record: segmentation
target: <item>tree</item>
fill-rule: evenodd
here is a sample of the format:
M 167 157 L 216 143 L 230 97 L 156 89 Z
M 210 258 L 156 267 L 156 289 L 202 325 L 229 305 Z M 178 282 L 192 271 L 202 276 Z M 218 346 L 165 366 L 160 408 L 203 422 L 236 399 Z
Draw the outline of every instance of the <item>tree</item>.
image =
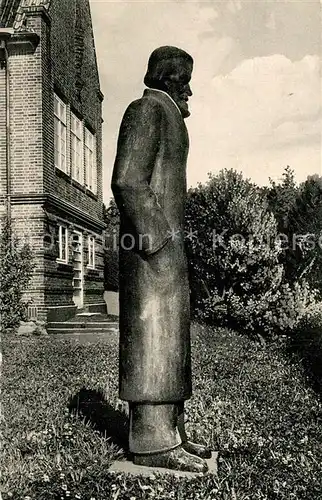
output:
M 295 303 L 308 300 L 306 289 L 302 292 L 301 284 L 296 284 L 292 287 L 283 283 L 283 265 L 278 261 L 282 250 L 278 235 L 277 223 L 273 214 L 268 208 L 268 203 L 266 198 L 255 185 L 234 170 L 224 170 L 215 176 L 210 176 L 208 183 L 189 190 L 186 211 L 187 250 L 189 258 L 192 306 L 194 314 L 202 318 L 214 322 L 252 331 L 270 331 L 274 329 L 285 329 L 294 325 L 295 318 L 292 309 Z
M 322 294 L 322 264 L 321 259 L 322 241 L 318 244 L 322 229 L 322 204 L 321 200 L 322 178 L 317 175 L 309 176 L 306 181 L 298 186 L 295 181 L 294 173 L 289 166 L 284 171 L 281 183 L 271 182 L 270 187 L 260 188 L 267 199 L 269 208 L 275 216 L 278 224 L 278 231 L 284 238 L 286 243 L 279 257 L 279 262 L 284 265 L 286 283 L 292 284 L 297 280 L 306 279 L 311 288 L 319 289 Z
M 278 227 L 278 232 L 283 233 L 287 232 L 289 224 L 289 215 L 295 204 L 298 193 L 298 187 L 295 180 L 294 171 L 288 165 L 283 172 L 281 182 L 277 183 L 270 178 L 270 186 L 262 190 L 267 195 L 268 206 L 276 218 Z
M 298 191 L 297 197 L 289 215 L 288 231 L 292 239 L 292 244 L 287 257 L 285 269 L 287 278 L 289 282 L 297 278 L 298 276 L 306 278 L 312 287 L 318 289 L 322 299 L 322 177 L 316 175 L 308 177 L 306 181 L 301 184 Z
M 103 215 L 106 226 L 105 234 L 104 255 L 104 272 L 105 290 L 114 291 L 118 291 L 118 276 L 119 272 L 118 259 L 118 242 L 119 224 L 120 222 L 118 209 L 114 200 L 111 199 L 108 207 L 103 206 Z

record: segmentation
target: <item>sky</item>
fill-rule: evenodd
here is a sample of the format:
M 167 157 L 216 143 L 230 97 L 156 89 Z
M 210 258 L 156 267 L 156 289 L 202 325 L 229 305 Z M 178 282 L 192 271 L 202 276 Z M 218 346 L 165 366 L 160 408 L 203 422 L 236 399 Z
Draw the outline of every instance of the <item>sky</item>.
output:
M 190 150 L 187 169 L 188 187 L 207 182 L 209 172 L 215 173 L 224 168 L 233 168 L 260 185 L 269 184 L 269 178 L 276 180 L 281 178 L 284 168 L 288 165 L 295 171 L 296 181 L 301 182 L 310 174 L 322 174 L 321 145 L 322 134 L 321 105 L 321 5 L 319 0 L 256 0 L 186 1 L 170 0 L 130 1 L 90 0 L 101 88 L 105 98 L 103 106 L 103 142 L 104 200 L 107 204 L 111 196 L 110 185 L 119 127 L 124 112 L 129 103 L 142 95 L 144 88 L 143 79 L 150 53 L 157 47 L 163 45 L 175 45 L 189 52 L 195 60 L 191 84 L 193 95 L 189 101 L 191 115 L 186 121 L 190 138 Z

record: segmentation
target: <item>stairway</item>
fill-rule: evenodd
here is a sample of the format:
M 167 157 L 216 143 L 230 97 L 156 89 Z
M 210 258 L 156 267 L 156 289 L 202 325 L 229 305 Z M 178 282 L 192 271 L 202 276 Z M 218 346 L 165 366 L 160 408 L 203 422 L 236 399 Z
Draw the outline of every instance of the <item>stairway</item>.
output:
M 77 335 L 84 334 L 105 334 L 114 332 L 118 330 L 118 317 L 100 313 L 86 311 L 77 313 L 74 317 L 66 321 L 58 322 L 49 322 L 46 327 L 47 333 L 50 334 L 73 334 Z

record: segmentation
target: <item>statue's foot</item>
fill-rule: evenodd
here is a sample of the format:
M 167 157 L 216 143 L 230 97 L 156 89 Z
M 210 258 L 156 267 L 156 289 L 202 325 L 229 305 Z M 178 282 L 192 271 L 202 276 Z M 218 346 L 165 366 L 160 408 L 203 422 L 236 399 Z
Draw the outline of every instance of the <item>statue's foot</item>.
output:
M 201 458 L 206 459 L 211 458 L 212 454 L 212 453 L 211 449 L 203 445 L 199 444 L 190 441 L 186 441 L 182 443 L 182 448 L 183 446 L 184 450 L 193 455 L 195 455 Z
M 208 466 L 204 460 L 196 456 L 189 453 L 180 445 L 180 446 L 172 450 L 163 453 L 139 455 L 134 455 L 133 460 L 133 464 L 140 465 L 151 467 L 158 467 L 198 473 L 206 473 L 208 470 Z

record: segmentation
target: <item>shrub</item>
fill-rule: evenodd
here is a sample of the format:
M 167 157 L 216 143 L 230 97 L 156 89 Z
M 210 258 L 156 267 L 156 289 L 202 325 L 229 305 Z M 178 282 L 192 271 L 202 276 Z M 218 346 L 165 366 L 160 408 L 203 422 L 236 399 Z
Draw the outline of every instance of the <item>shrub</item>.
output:
M 266 196 L 269 208 L 275 216 L 278 226 L 278 231 L 287 237 L 288 244 L 280 254 L 279 261 L 283 264 L 285 272 L 285 280 L 289 283 L 305 278 L 312 288 L 319 290 L 322 299 L 322 262 L 321 243 L 319 239 L 322 234 L 322 177 L 317 175 L 309 176 L 306 181 L 298 186 L 295 182 L 294 173 L 289 166 L 284 171 L 282 180 L 278 183 L 271 181 L 270 187 L 261 188 L 262 193 Z
M 189 257 L 193 312 L 200 318 L 224 325 L 251 331 L 272 332 L 276 330 L 284 331 L 293 328 L 314 298 L 306 283 L 285 284 L 283 280 L 284 271 L 279 259 L 282 250 L 275 217 L 268 209 L 266 198 L 256 186 L 233 170 L 223 170 L 216 176 L 211 176 L 207 184 L 189 190 L 186 211 L 187 249 Z
M 109 206 L 104 208 L 104 221 L 107 226 L 105 232 L 106 236 L 105 240 L 104 257 L 104 277 L 105 289 L 111 291 L 118 291 L 118 276 L 119 272 L 118 257 L 118 244 L 119 222 L 119 212 L 115 202 L 111 199 Z
M 318 289 L 322 298 L 322 200 L 322 177 L 316 176 L 312 176 L 300 185 L 295 203 L 289 215 L 288 230 L 291 237 L 296 236 L 296 246 L 294 244 L 286 256 L 286 278 L 291 282 L 301 276 L 305 277 L 310 284 L 312 288 Z
M 319 394 L 322 395 L 322 302 L 316 302 L 313 306 L 309 307 L 306 315 L 302 318 L 289 341 L 291 350 L 297 354 L 305 370 L 308 379 Z
M 261 188 L 262 193 L 267 196 L 268 205 L 277 220 L 278 230 L 281 233 L 286 233 L 289 226 L 289 218 L 297 199 L 299 189 L 297 184 L 296 184 L 294 171 L 292 170 L 290 166 L 287 166 L 284 171 L 280 182 L 276 182 L 270 179 L 270 186 Z
M 29 245 L 25 244 L 21 245 L 18 237 L 12 233 L 8 222 L 6 219 L 0 238 L 0 306 L 1 328 L 5 330 L 13 329 L 18 326 L 20 320 L 25 320 L 28 303 L 29 302 L 23 299 L 23 295 L 29 283 L 34 266 L 33 261 L 33 255 Z

